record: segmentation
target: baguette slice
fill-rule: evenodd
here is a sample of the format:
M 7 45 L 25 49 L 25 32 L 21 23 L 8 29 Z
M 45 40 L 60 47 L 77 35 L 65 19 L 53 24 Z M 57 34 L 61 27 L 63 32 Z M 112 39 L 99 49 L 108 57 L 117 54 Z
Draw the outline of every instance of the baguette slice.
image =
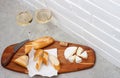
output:
M 39 71 L 41 67 L 43 60 L 42 56 L 39 56 L 39 60 L 38 58 L 36 65 L 36 69 Z
M 35 51 L 34 56 L 34 61 L 36 61 L 40 56 L 44 56 L 43 55 L 44 50 L 40 49 L 39 49 Z
M 34 48 L 34 49 L 38 49 L 43 48 L 53 43 L 54 41 L 55 40 L 51 37 L 47 36 L 43 37 L 42 37 L 33 41 L 32 44 Z
M 48 53 L 44 51 L 43 58 L 43 63 L 46 65 L 48 65 Z
M 58 58 L 53 55 L 49 55 L 49 59 L 53 67 L 57 70 L 61 69 L 60 68 L 60 63 L 58 59 L 56 59 Z
M 28 63 L 28 56 L 27 55 L 23 55 L 14 60 L 15 63 L 21 66 L 26 68 L 26 67 Z

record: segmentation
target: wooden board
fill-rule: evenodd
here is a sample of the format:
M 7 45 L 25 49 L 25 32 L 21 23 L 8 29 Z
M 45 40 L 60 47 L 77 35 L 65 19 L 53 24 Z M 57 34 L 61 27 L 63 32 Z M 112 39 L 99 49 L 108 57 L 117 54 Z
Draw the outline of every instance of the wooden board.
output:
M 77 44 L 71 43 L 69 43 L 69 46 L 74 46 L 81 47 L 85 50 L 89 50 L 88 55 L 88 59 L 82 59 L 84 60 L 80 63 L 71 63 L 67 60 L 65 59 L 64 54 L 64 50 L 68 47 L 64 47 L 59 45 L 59 41 L 55 41 L 53 44 L 43 49 L 47 49 L 56 48 L 58 49 L 58 53 L 57 51 L 58 58 L 60 62 L 61 67 L 59 71 L 57 72 L 60 73 L 72 72 L 81 70 L 93 67 L 95 63 L 95 59 L 96 59 L 94 50 L 92 48 L 85 46 Z M 24 46 L 20 48 L 11 60 L 9 64 L 6 66 L 5 67 L 5 68 L 10 69 L 10 70 L 19 72 L 24 73 L 28 73 L 28 70 L 25 68 L 18 65 L 13 62 L 15 59 L 24 54 Z M 1 63 L 3 62 L 2 59 L 3 60 L 7 57 L 8 53 L 14 52 L 13 51 L 14 49 L 12 48 L 16 45 L 14 44 L 9 46 L 4 50 L 4 51 L 2 56 Z

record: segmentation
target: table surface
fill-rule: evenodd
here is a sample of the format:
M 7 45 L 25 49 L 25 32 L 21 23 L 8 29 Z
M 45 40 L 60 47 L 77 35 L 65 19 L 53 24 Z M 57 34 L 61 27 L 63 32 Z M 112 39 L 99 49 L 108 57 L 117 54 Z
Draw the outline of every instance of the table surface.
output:
M 78 42 L 75 38 L 74 39 L 71 35 L 75 35 L 71 33 L 72 34 L 70 35 L 65 32 L 59 28 L 55 25 L 50 22 L 51 23 L 43 24 L 39 24 L 33 19 L 32 23 L 28 26 L 24 27 L 18 26 L 16 23 L 16 17 L 17 13 L 27 5 L 24 4 L 20 5 L 22 4 L 18 1 L 20 0 L 0 0 L 0 45 L 0 59 L 1 61 L 1 56 L 4 49 L 6 47 L 11 44 L 19 42 L 28 38 L 28 32 L 32 32 L 31 33 L 30 39 L 34 39 L 42 36 L 46 36 L 46 35 L 54 37 L 57 40 L 70 42 L 82 44 L 87 44 L 86 42 L 80 39 L 78 39 L 82 42 Z M 93 68 L 80 71 L 69 73 L 61 74 L 56 77 L 52 77 L 55 78 L 89 78 L 120 78 L 120 68 L 118 68 L 103 58 L 103 57 L 96 53 L 96 56 L 97 58 L 95 66 Z M 19 73 L 8 70 L 2 67 L 0 63 L 0 78 L 19 78 L 28 78 L 30 77 L 26 74 Z M 27 7 L 27 9 L 29 9 L 34 16 L 34 11 L 31 7 Z M 39 76 L 35 76 L 32 78 L 44 78 L 46 77 Z M 25 6 L 22 6 L 23 5 Z

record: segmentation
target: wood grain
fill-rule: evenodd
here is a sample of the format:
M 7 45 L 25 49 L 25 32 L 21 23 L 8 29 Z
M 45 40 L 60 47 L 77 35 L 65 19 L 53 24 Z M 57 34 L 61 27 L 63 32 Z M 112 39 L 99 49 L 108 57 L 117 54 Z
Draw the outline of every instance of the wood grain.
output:
M 64 73 L 77 71 L 93 67 L 95 63 L 95 59 L 96 59 L 94 50 L 91 48 L 87 46 L 77 44 L 71 43 L 69 43 L 69 46 L 76 46 L 81 47 L 85 50 L 88 50 L 88 59 L 82 59 L 84 60 L 80 63 L 71 63 L 67 60 L 65 59 L 64 54 L 64 50 L 68 47 L 64 47 L 59 45 L 59 41 L 55 41 L 52 45 L 49 46 L 44 48 L 45 49 L 57 48 L 58 49 L 57 56 L 58 54 L 58 58 L 60 62 L 61 67 L 59 71 L 57 72 L 60 73 Z M 24 55 L 25 51 L 24 53 L 24 46 L 20 48 L 11 60 L 10 63 L 6 66 L 4 67 L 13 71 L 24 73 L 28 73 L 27 69 L 18 65 L 13 62 L 15 59 L 22 55 Z M 3 61 L 7 56 L 9 52 L 10 53 L 13 52 L 13 48 L 15 45 L 16 44 L 12 45 L 11 45 L 6 48 L 3 53 L 1 60 L 1 65 Z

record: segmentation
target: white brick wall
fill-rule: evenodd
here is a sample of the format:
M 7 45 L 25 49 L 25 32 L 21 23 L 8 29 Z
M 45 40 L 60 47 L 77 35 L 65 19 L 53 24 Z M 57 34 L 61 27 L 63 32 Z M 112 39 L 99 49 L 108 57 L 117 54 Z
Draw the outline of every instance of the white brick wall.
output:
M 96 52 L 105 58 L 112 63 L 119 67 L 120 67 L 120 29 L 120 1 L 118 0 L 46 0 L 46 3 L 48 7 L 52 10 L 59 24 L 57 24 L 59 27 L 68 33 L 72 33 L 72 36 L 77 39 L 80 43 L 90 46 L 95 49 Z M 25 0 L 25 2 L 29 4 L 29 6 L 31 2 L 32 6 L 30 7 L 40 8 L 40 6 L 44 5 L 43 0 Z M 86 43 L 84 43 L 78 40 L 81 40 L 85 42 Z

